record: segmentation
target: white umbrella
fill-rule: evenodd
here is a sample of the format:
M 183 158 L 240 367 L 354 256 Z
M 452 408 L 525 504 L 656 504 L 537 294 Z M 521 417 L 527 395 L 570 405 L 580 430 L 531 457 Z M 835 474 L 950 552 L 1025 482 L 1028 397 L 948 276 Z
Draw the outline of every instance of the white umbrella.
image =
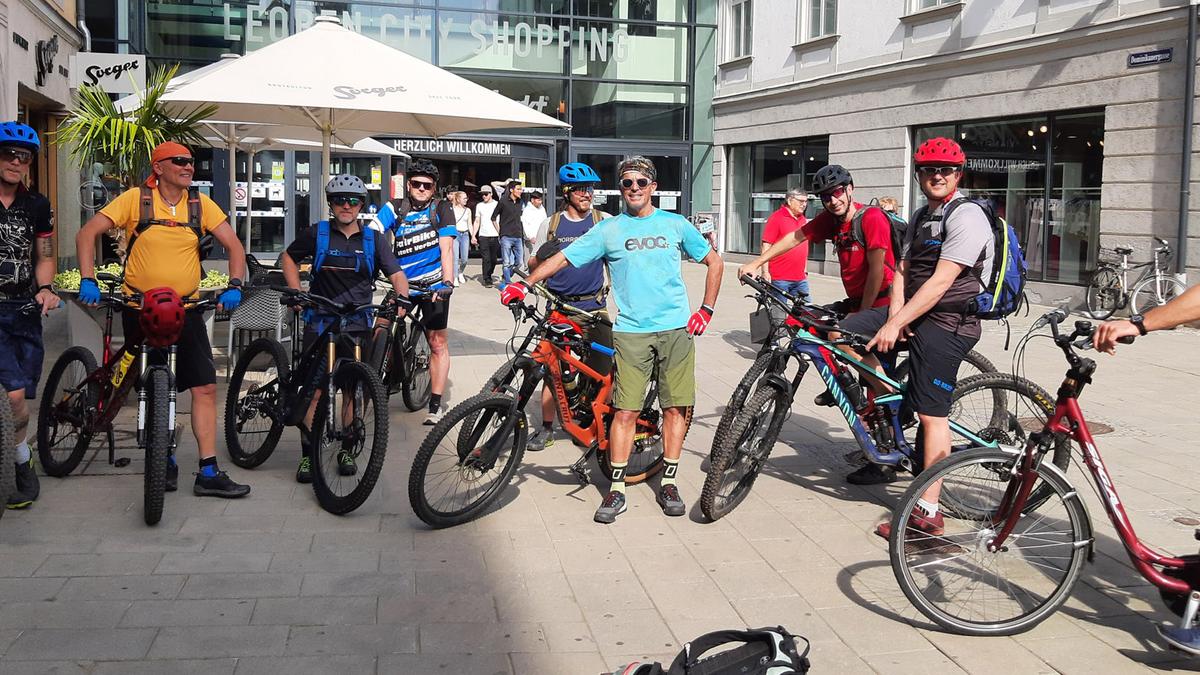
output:
M 216 119 L 304 126 L 321 130 L 323 144 L 322 181 L 327 175 L 333 136 L 345 130 L 440 137 L 452 133 L 497 128 L 564 127 L 568 125 L 429 63 L 342 27 L 334 17 L 320 17 L 310 28 L 269 45 L 193 79 L 163 97 L 164 102 L 217 105 Z

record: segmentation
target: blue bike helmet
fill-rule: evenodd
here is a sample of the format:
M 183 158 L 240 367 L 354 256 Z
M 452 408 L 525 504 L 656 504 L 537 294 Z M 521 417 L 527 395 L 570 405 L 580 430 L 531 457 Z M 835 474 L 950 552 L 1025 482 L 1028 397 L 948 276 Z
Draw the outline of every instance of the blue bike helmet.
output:
M 40 140 L 35 130 L 29 126 L 15 121 L 0 123 L 0 145 L 16 145 L 37 152 L 40 148 Z
M 563 185 L 567 185 L 583 183 L 601 183 L 601 178 L 591 167 L 586 164 L 578 162 L 573 162 L 562 166 L 558 173 L 559 183 Z

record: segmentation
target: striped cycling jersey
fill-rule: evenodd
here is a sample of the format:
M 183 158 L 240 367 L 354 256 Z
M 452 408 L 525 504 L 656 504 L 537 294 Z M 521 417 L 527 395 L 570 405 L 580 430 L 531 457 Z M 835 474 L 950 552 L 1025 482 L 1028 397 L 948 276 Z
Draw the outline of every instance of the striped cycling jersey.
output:
M 423 282 L 434 282 L 442 279 L 440 237 L 457 237 L 457 232 L 451 220 L 448 226 L 438 226 L 440 219 L 435 215 L 440 209 L 441 204 L 432 202 L 423 209 L 411 211 L 401 218 L 396 212 L 394 202 L 388 202 L 376 215 L 372 228 L 395 234 L 393 251 L 402 270 L 410 281 Z

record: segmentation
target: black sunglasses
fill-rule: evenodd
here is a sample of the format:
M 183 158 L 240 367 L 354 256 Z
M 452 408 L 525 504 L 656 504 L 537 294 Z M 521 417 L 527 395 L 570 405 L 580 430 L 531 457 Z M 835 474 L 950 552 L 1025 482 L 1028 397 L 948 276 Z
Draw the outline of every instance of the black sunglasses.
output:
M 329 202 L 337 206 L 349 206 L 354 207 L 359 206 L 364 203 L 364 199 L 357 197 L 339 196 L 335 196 L 330 198 Z
M 4 148 L 0 148 L 0 159 L 7 161 L 11 161 L 16 160 L 19 164 L 27 165 L 31 163 L 33 155 L 31 151 L 17 148 L 8 147 Z
M 409 186 L 414 189 L 433 190 L 436 184 L 432 182 L 423 181 L 411 180 L 409 182 Z
M 620 184 L 623 188 L 628 189 L 632 187 L 635 183 L 640 188 L 645 188 L 652 182 L 646 178 L 639 178 L 635 180 L 633 179 L 621 179 Z
M 180 167 L 192 165 L 194 161 L 193 157 L 179 156 L 168 158 L 171 163 L 175 165 Z
M 946 176 L 950 175 L 961 170 L 961 166 L 917 166 L 917 172 L 923 176 L 927 177 L 931 177 L 935 175 Z

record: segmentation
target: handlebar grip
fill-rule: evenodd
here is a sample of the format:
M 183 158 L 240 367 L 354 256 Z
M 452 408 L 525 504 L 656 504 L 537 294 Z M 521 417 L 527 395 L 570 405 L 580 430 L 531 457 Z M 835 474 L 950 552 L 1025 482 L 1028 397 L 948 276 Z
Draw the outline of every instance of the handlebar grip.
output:
M 611 357 L 615 355 L 615 349 L 601 344 L 594 341 L 590 343 L 590 347 L 594 350 L 607 356 Z
M 1125 337 L 1118 338 L 1117 342 L 1124 344 L 1133 344 L 1137 336 L 1123 336 Z

